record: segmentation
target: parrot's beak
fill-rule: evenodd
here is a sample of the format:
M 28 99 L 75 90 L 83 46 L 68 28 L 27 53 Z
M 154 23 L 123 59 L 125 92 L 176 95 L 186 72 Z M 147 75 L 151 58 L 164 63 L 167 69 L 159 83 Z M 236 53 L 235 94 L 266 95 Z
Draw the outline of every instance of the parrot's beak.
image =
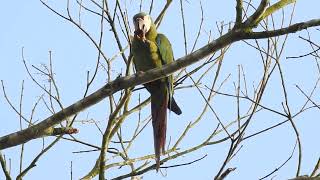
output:
M 144 19 L 140 18 L 137 18 L 135 21 L 135 29 L 134 34 L 139 37 L 139 38 L 144 39 L 147 32 L 147 29 L 145 24 Z

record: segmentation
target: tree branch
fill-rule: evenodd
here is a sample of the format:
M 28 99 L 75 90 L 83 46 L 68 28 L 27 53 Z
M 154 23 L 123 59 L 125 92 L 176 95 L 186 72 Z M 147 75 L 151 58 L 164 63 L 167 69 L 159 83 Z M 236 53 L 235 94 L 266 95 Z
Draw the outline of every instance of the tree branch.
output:
M 237 0 L 236 3 L 237 1 L 236 8 L 236 22 L 235 27 L 239 27 L 242 22 L 242 18 L 243 4 L 243 0 Z
M 256 26 L 257 25 L 256 23 L 258 19 L 260 19 L 261 16 L 265 11 L 269 2 L 269 0 L 261 0 L 261 1 L 256 11 L 249 17 L 248 18 L 244 23 L 245 26 L 250 28 L 251 30 L 251 28 Z
M 310 27 L 319 26 L 320 24 L 320 19 L 314 19 L 309 21 L 299 23 L 283 28 L 272 31 L 250 32 L 242 28 L 234 29 L 203 47 L 190 54 L 180 58 L 174 62 L 165 66 L 147 71 L 128 76 L 118 78 L 110 82 L 95 92 L 73 104 L 47 118 L 39 123 L 23 130 L 1 137 L 0 138 L 0 150 L 15 146 L 46 135 L 46 130 L 59 123 L 65 120 L 70 116 L 80 112 L 93 105 L 96 104 L 105 98 L 115 93 L 120 90 L 149 82 L 166 76 L 173 73 L 178 70 L 186 67 L 199 61 L 203 58 L 232 43 L 240 40 L 251 39 L 259 39 L 273 37 L 296 32 Z
M 8 170 L 7 170 L 5 158 L 3 157 L 1 151 L 0 152 L 0 163 L 3 171 L 7 180 L 11 180 L 12 178 L 11 179 L 10 174 Z

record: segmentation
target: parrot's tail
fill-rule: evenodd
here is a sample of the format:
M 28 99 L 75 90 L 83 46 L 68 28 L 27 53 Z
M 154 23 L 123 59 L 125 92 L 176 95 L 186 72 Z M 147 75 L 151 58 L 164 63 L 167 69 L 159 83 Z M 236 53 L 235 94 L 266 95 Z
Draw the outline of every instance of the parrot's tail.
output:
M 154 145 L 156 160 L 156 170 L 158 171 L 160 167 L 160 155 L 164 153 L 165 149 L 166 134 L 167 122 L 167 115 L 168 101 L 168 97 L 165 92 L 164 94 L 152 94 L 151 97 L 151 103 L 152 119 L 154 138 Z M 164 98 L 159 98 L 159 97 L 163 97 Z
M 172 96 L 171 101 L 169 98 L 168 105 L 168 109 L 175 113 L 175 114 L 180 115 L 182 112 L 180 108 L 177 104 L 174 98 Z

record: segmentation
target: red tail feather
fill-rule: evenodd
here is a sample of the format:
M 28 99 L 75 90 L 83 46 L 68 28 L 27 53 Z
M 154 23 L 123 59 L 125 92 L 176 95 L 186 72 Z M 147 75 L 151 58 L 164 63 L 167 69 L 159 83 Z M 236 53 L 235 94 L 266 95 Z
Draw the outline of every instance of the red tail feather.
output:
M 151 95 L 151 103 L 152 119 L 154 138 L 154 145 L 156 160 L 156 165 L 157 163 L 156 170 L 158 171 L 160 167 L 160 155 L 164 153 L 165 149 L 166 134 L 167 122 L 167 116 L 168 98 L 165 94 L 163 98 L 159 98 L 159 96 L 157 96 Z

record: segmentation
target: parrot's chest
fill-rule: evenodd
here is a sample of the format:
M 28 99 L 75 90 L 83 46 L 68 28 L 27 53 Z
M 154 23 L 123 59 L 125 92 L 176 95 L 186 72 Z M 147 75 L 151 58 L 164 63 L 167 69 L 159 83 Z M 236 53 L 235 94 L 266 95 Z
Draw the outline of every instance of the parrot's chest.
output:
M 161 67 L 161 60 L 158 54 L 158 50 L 156 45 L 154 42 L 150 41 L 143 42 L 143 41 L 138 40 L 134 40 L 133 42 L 132 51 L 134 58 L 134 63 L 137 71 L 146 71 L 157 67 Z

